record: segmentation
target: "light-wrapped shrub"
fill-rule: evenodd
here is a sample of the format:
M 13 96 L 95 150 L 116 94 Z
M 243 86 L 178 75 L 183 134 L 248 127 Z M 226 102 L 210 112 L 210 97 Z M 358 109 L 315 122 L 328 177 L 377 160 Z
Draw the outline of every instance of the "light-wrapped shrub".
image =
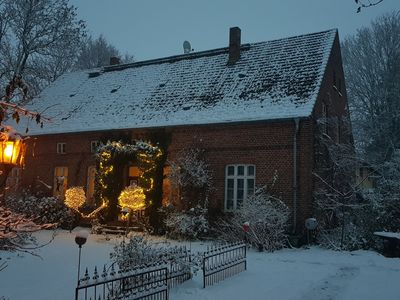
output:
M 136 185 L 131 185 L 122 190 L 122 191 L 119 197 L 118 198 L 118 203 L 121 208 L 128 208 L 133 211 L 144 209 L 146 205 L 145 204 L 145 198 L 144 190 L 140 187 Z
M 68 189 L 67 189 L 65 193 L 65 201 L 66 206 L 76 211 L 80 211 L 78 210 L 85 204 L 86 200 L 85 192 L 84 191 L 83 187 L 72 187 Z

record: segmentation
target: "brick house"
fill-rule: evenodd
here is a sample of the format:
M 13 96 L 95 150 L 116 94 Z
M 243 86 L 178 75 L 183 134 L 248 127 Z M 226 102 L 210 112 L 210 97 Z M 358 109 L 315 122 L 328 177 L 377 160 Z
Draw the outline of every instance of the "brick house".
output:
M 122 135 L 135 139 L 145 138 L 148 133 L 163 129 L 171 136 L 168 151 L 169 159 L 173 159 L 180 150 L 194 148 L 204 149 L 206 158 L 214 177 L 214 187 L 209 209 L 215 212 L 233 211 L 256 186 L 263 186 L 277 176 L 274 193 L 285 201 L 292 213 L 293 231 L 301 232 L 305 218 L 313 215 L 313 193 L 316 183 L 312 173 L 321 157 L 316 154 L 317 119 L 331 117 L 342 118 L 348 116 L 348 110 L 339 40 L 337 30 L 332 30 L 259 43 L 241 44 L 240 28 L 235 27 L 230 30 L 229 47 L 122 65 L 116 64 L 93 70 L 81 71 L 63 75 L 44 91 L 28 107 L 52 117 L 54 121 L 41 128 L 31 125 L 26 165 L 22 173 L 22 185 L 36 189 L 41 188 L 55 195 L 61 195 L 69 186 L 84 186 L 89 198 L 93 195 L 95 170 L 94 151 L 100 141 L 116 139 Z M 340 122 L 336 128 L 324 129 L 327 133 L 340 140 Z M 136 168 L 127 166 L 126 183 L 135 178 Z

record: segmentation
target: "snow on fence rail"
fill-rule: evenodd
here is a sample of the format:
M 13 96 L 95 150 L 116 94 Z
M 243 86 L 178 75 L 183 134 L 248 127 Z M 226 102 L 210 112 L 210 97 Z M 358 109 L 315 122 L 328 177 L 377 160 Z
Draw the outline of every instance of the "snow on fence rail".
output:
M 107 269 L 105 265 L 100 275 L 96 267 L 92 276 L 89 276 L 87 268 L 83 277 L 79 279 L 76 289 L 75 300 L 132 299 L 167 300 L 169 289 L 174 287 L 192 278 L 192 267 L 201 265 L 203 273 L 203 287 L 212 285 L 234 275 L 246 270 L 246 245 L 243 243 L 230 243 L 230 244 L 207 247 L 207 251 L 193 256 L 190 251 L 185 247 L 177 247 L 166 253 L 157 257 L 157 261 L 154 264 L 137 267 L 131 270 L 115 270 L 115 263 Z
M 141 299 L 156 300 L 168 300 L 168 268 L 163 264 L 155 263 L 157 264 L 142 266 L 133 270 L 128 271 L 120 270 L 116 271 L 113 264 L 109 273 L 104 265 L 102 274 L 98 274 L 96 266 L 92 278 L 89 274 L 87 269 L 82 279 L 78 280 L 78 285 L 75 292 L 75 300 L 106 300 L 126 299 L 137 300 Z
M 203 288 L 214 284 L 239 273 L 246 270 L 247 266 L 246 261 L 246 245 L 243 243 L 235 243 L 222 246 L 215 246 L 208 248 L 206 252 L 204 252 L 203 263 Z
M 168 271 L 168 288 L 172 288 L 192 278 L 192 274 L 191 270 L 192 264 L 192 258 L 191 251 L 185 246 L 183 247 L 178 247 L 167 253 L 163 256 L 160 257 L 160 261 L 164 262 L 166 264 Z

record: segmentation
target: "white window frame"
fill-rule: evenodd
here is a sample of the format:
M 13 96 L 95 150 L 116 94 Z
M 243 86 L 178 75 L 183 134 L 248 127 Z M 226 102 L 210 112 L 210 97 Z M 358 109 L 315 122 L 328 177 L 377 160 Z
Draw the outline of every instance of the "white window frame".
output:
M 91 153 L 95 153 L 100 144 L 100 141 L 98 140 L 92 140 L 90 143 L 90 149 Z
M 66 154 L 66 143 L 64 142 L 58 142 L 57 145 L 57 153 L 60 154 Z
M 238 179 L 243 179 L 243 202 L 244 204 L 248 196 L 249 189 L 248 184 L 248 179 L 253 179 L 253 184 L 252 189 L 254 194 L 255 187 L 256 173 L 256 166 L 253 164 L 230 164 L 225 167 L 225 188 L 224 211 L 233 211 L 238 209 L 237 195 L 238 189 Z M 233 179 L 234 183 L 233 190 L 233 207 L 228 209 L 228 180 Z M 229 167 L 234 167 L 234 175 L 228 175 L 228 171 Z M 239 167 L 244 167 L 244 174 L 239 176 L 238 171 Z M 248 167 L 253 167 L 254 171 L 253 175 L 248 175 Z

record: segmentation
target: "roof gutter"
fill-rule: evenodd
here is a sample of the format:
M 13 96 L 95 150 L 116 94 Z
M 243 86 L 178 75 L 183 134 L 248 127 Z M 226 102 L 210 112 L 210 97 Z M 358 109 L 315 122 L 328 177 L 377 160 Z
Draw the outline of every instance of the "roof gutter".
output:
M 298 202 L 297 197 L 297 191 L 298 187 L 297 182 L 297 172 L 298 174 L 297 167 L 297 137 L 299 129 L 299 125 L 300 119 L 298 118 L 294 118 L 295 128 L 293 138 L 293 228 L 292 233 L 295 234 L 297 230 L 297 206 Z
M 295 119 L 292 117 L 286 117 L 282 118 L 261 120 L 237 121 L 231 121 L 219 122 L 183 124 L 161 125 L 157 126 L 139 127 L 131 127 L 108 129 L 86 129 L 70 131 L 56 132 L 58 131 L 48 132 L 35 132 L 31 129 L 29 132 L 29 136 L 44 136 L 54 135 L 75 134 L 99 133 L 110 132 L 124 131 L 141 130 L 156 130 L 162 128 L 170 129 L 172 130 L 187 127 L 213 127 L 222 125 L 223 126 L 236 126 L 241 125 L 264 124 L 290 122 Z M 296 119 L 301 120 L 309 120 L 311 116 L 304 116 L 300 117 L 296 117 Z

